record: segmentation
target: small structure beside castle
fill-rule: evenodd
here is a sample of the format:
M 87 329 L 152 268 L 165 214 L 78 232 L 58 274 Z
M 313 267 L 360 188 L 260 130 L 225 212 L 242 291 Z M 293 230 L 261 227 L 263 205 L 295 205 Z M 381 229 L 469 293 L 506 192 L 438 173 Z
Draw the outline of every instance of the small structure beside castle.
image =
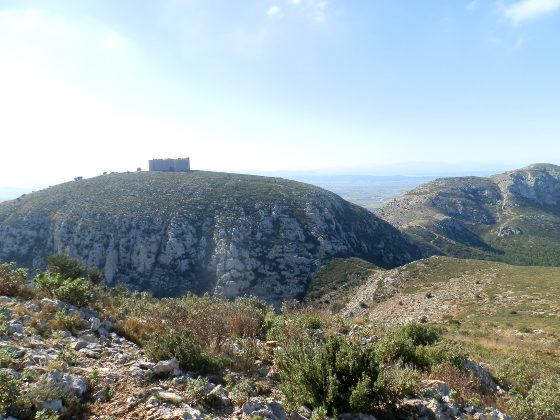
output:
M 149 160 L 149 171 L 174 172 L 190 172 L 190 159 L 188 156 L 187 158 L 169 159 L 155 159 Z

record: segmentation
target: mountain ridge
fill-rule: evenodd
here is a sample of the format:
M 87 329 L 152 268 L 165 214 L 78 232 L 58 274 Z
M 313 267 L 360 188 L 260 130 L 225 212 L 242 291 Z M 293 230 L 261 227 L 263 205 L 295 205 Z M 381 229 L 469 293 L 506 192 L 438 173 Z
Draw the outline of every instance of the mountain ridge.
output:
M 522 265 L 560 265 L 560 167 L 550 164 L 534 164 L 523 168 L 484 178 L 478 177 L 440 178 L 422 185 L 395 199 L 374 213 L 410 236 L 426 255 L 446 255 L 461 258 L 473 258 L 493 260 Z
M 233 297 L 243 294 L 254 294 L 276 304 L 303 294 L 314 272 L 331 259 L 340 256 L 357 256 L 387 267 L 399 265 L 420 256 L 419 251 L 397 230 L 364 209 L 345 201 L 336 195 L 318 187 L 287 180 L 246 175 L 195 171 L 188 173 L 143 172 L 107 175 L 62 184 L 0 204 L 0 259 L 15 261 L 27 267 L 44 267 L 46 255 L 57 253 L 65 253 L 91 267 L 101 269 L 108 284 L 120 282 L 133 289 L 149 291 L 159 296 L 209 292 Z

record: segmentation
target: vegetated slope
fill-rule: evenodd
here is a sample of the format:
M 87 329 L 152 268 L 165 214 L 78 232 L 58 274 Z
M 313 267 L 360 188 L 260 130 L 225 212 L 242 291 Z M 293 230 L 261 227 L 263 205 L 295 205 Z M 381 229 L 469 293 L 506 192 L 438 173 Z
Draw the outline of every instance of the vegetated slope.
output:
M 549 335 L 559 351 L 560 344 L 557 340 L 560 335 L 560 267 L 546 267 L 514 266 L 496 262 L 457 259 L 448 257 L 435 256 L 389 270 L 380 270 L 374 273 L 363 286 L 358 289 L 344 310 L 345 315 L 351 317 L 369 317 L 390 325 L 398 325 L 410 320 L 434 322 L 446 322 L 452 319 L 466 325 L 482 325 L 515 331 L 538 329 Z
M 59 185 L 0 204 L 0 259 L 17 262 L 27 267 L 44 267 L 46 256 L 55 253 L 65 253 L 89 266 L 101 269 L 107 284 L 119 282 L 133 289 L 150 291 L 158 296 L 208 292 L 218 292 L 230 296 L 252 294 L 277 304 L 286 299 L 300 296 L 305 290 L 314 272 L 331 259 L 338 256 L 357 256 L 385 267 L 400 265 L 419 256 L 419 252 L 399 231 L 369 212 L 317 187 L 283 179 L 197 171 L 188 173 L 144 172 L 108 175 Z
M 316 308 L 329 309 L 334 313 L 341 309 L 352 295 L 353 291 L 364 284 L 372 274 L 379 270 L 383 270 L 375 265 L 359 258 L 352 257 L 350 258 L 335 258 L 321 268 L 314 276 L 306 291 L 304 298 L 304 302 Z
M 394 200 L 375 213 L 410 236 L 422 249 L 426 255 L 443 255 L 465 258 L 487 259 L 522 265 L 543 265 L 560 266 L 560 167 L 548 164 L 537 164 L 486 178 L 475 177 L 443 178 L 425 184 Z

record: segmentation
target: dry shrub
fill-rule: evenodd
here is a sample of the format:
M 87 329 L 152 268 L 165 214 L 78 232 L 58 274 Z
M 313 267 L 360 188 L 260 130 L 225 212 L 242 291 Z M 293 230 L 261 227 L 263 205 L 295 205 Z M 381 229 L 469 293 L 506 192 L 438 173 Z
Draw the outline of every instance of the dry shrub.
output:
M 244 338 L 254 338 L 258 337 L 261 333 L 261 328 L 258 321 L 251 317 L 245 314 L 241 313 L 233 316 L 232 322 L 233 334 L 239 337 Z
M 451 364 L 443 364 L 432 368 L 430 376 L 431 378 L 440 380 L 446 383 L 449 387 L 457 392 L 465 402 L 474 397 L 482 396 L 483 400 L 487 392 L 485 387 L 481 380 L 469 372 L 463 370 Z
M 114 325 L 113 328 L 117 334 L 124 337 L 128 340 L 140 345 L 144 344 L 156 333 L 164 330 L 166 327 L 163 321 L 158 319 L 141 319 L 134 317 L 129 317 L 125 319 L 117 321 Z
M 233 308 L 226 303 L 214 303 L 211 307 L 191 312 L 188 316 L 182 319 L 180 324 L 191 331 L 193 341 L 198 345 L 211 351 L 216 354 L 221 352 L 228 338 L 232 336 L 233 328 L 232 323 L 227 321 L 233 319 Z

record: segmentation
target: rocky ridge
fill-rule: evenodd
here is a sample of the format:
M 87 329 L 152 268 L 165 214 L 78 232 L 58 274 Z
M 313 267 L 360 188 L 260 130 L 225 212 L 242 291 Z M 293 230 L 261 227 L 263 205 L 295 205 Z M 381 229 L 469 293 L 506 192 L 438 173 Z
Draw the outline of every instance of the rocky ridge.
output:
M 123 284 L 132 289 L 148 291 L 157 296 L 182 295 L 189 291 L 197 293 L 221 293 L 228 297 L 249 294 L 261 297 L 278 306 L 282 301 L 303 295 L 313 274 L 328 261 L 337 256 L 358 256 L 384 267 L 398 266 L 420 256 L 420 252 L 399 231 L 369 212 L 317 187 L 276 178 L 194 171 L 189 173 L 145 172 L 107 175 L 59 185 L 0 204 L 0 260 L 17 261 L 20 266 L 44 268 L 47 255 L 61 252 L 78 259 L 88 267 L 101 269 L 106 284 Z
M 480 258 L 526 265 L 560 265 L 560 235 L 560 167 L 548 164 L 537 164 L 486 178 L 475 177 L 443 178 L 424 184 L 391 202 L 374 213 L 410 236 L 426 255 L 444 255 L 462 258 Z

